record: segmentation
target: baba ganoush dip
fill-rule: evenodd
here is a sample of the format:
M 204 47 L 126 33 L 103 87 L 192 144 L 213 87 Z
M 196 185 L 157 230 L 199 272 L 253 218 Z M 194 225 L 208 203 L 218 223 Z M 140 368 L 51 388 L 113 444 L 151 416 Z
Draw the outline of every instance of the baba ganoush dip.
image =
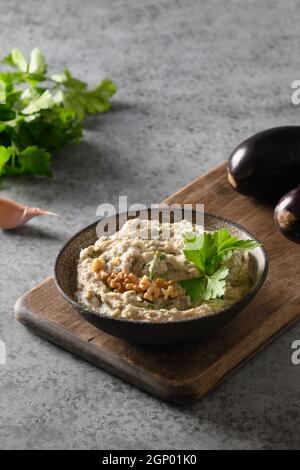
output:
M 200 277 L 198 268 L 187 259 L 183 253 L 184 245 L 184 235 L 189 232 L 201 233 L 201 229 L 185 220 L 177 223 L 167 224 L 159 224 L 159 234 L 164 229 L 169 230 L 169 238 L 156 237 L 152 239 L 136 238 L 133 234 L 136 229 L 137 219 L 131 219 L 126 222 L 120 230 L 111 236 L 101 236 L 94 245 L 81 250 L 77 271 L 78 282 L 76 296 L 77 301 L 92 310 L 111 317 L 149 322 L 167 322 L 206 316 L 219 311 L 241 299 L 252 288 L 251 263 L 252 255 L 247 251 L 235 251 L 227 264 L 229 271 L 224 295 L 220 298 L 212 299 L 207 301 L 191 299 L 180 285 L 179 281 Z M 139 220 L 143 229 L 149 230 L 151 221 Z

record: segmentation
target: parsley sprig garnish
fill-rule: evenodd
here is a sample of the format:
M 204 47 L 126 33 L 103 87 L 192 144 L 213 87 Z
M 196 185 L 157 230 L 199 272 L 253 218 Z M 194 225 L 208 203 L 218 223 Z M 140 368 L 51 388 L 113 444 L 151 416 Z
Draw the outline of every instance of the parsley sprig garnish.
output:
M 226 288 L 226 282 L 229 274 L 229 270 L 227 264 L 235 251 L 252 249 L 260 245 L 252 240 L 241 240 L 231 235 L 229 231 L 224 229 L 213 232 L 205 232 L 199 236 L 192 233 L 187 233 L 184 238 L 185 242 L 184 253 L 185 257 L 199 269 L 199 277 L 180 281 L 180 284 L 192 300 L 208 300 L 215 299 L 224 295 Z
M 110 80 L 104 80 L 100 82 L 93 88 L 89 89 L 86 83 L 72 76 L 69 70 L 65 69 L 62 74 L 47 75 L 47 67 L 43 53 L 35 47 L 31 53 L 29 62 L 19 49 L 13 49 L 0 63 L 11 68 L 0 72 L 0 176 L 13 175 L 34 174 L 51 176 L 51 156 L 52 152 L 69 143 L 78 143 L 82 136 L 82 123 L 86 114 L 103 113 L 111 107 L 110 98 L 116 93 L 116 85 Z

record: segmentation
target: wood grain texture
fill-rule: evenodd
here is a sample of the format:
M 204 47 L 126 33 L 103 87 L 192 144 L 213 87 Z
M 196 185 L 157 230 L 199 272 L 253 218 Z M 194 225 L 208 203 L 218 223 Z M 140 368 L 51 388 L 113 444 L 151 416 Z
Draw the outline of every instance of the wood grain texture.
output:
M 24 324 L 32 328 L 40 335 L 70 351 L 139 387 L 162 398 L 179 403 L 187 403 L 197 400 L 217 385 L 248 359 L 264 347 L 280 333 L 300 318 L 300 248 L 289 242 L 276 231 L 273 222 L 273 209 L 261 203 L 238 194 L 229 187 L 226 180 L 226 166 L 223 164 L 196 180 L 166 200 L 167 203 L 204 203 L 206 211 L 229 218 L 241 224 L 263 242 L 270 259 L 270 271 L 265 285 L 249 306 L 230 323 L 217 332 L 214 336 L 202 343 L 159 347 L 134 345 L 101 332 L 83 320 L 64 300 L 57 291 L 52 277 L 45 281 L 18 300 L 15 307 L 16 318 Z

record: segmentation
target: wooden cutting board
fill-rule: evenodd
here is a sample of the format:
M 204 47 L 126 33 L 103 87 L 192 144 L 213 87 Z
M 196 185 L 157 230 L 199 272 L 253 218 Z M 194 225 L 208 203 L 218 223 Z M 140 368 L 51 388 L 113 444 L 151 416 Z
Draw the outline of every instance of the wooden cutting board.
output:
M 198 399 L 215 387 L 248 359 L 264 347 L 280 333 L 300 318 L 300 247 L 289 242 L 276 231 L 273 224 L 273 210 L 256 201 L 238 194 L 230 188 L 226 180 L 226 165 L 222 164 L 207 174 L 199 178 L 166 200 L 167 203 L 205 203 L 205 210 L 231 219 L 241 224 L 262 241 L 270 259 L 270 269 L 268 278 L 263 288 L 249 306 L 232 321 L 205 342 L 194 344 L 157 347 L 134 345 L 100 331 L 83 320 L 66 302 L 57 291 L 52 277 L 46 280 L 18 300 L 15 307 L 16 318 L 25 325 L 31 327 L 40 335 L 80 357 L 161 398 L 180 403 L 188 403 Z

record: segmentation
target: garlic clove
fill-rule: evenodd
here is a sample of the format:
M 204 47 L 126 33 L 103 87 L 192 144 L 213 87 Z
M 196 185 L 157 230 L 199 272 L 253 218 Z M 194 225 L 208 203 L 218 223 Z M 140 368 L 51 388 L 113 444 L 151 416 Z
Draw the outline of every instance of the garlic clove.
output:
M 46 215 L 51 216 L 57 216 L 57 214 L 42 209 L 36 208 L 31 208 L 27 206 L 23 205 L 11 200 L 3 198 L 0 198 L 0 228 L 5 229 L 12 229 L 21 226 L 27 222 L 34 217 Z

